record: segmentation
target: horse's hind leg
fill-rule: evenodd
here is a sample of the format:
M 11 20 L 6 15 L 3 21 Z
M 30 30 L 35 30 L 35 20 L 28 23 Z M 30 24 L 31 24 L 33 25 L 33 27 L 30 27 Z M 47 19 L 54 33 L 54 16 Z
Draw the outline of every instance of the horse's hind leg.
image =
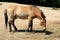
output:
M 9 21 L 9 29 L 10 27 L 9 31 L 11 32 L 12 30 L 11 26 L 12 22 L 11 18 Z
M 9 29 L 10 27 L 9 31 L 11 32 L 12 30 L 10 22 L 9 25 Z
M 13 23 L 12 24 L 15 30 L 16 32 L 17 30 L 17 29 L 15 25 L 14 24 L 15 19 L 13 19 Z
M 14 18 L 10 18 L 9 23 L 10 33 L 12 30 L 11 26 L 12 24 L 14 28 L 17 32 L 17 29 L 15 25 L 14 24 L 15 19 Z
M 28 27 L 29 25 L 28 30 L 30 29 L 31 32 L 32 30 L 33 22 L 33 18 L 29 17 L 28 20 L 29 22 Z

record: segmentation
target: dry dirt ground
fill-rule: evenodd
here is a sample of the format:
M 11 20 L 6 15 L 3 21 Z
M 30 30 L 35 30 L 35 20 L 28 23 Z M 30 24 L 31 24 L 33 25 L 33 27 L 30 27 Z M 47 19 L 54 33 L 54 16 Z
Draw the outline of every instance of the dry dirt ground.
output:
M 7 30 L 5 29 L 4 20 L 5 20 L 4 17 L 4 11 L 7 6 L 12 5 L 19 5 L 21 4 L 13 3 L 0 2 L 0 4 L 3 4 L 1 5 L 0 6 L 0 40 L 60 40 L 60 8 L 56 9 L 58 10 L 54 10 L 54 9 L 49 7 L 45 7 L 37 6 L 39 8 L 43 11 L 46 16 L 47 22 L 47 27 L 46 27 L 48 31 L 47 30 L 48 35 L 47 36 L 44 32 L 40 31 L 42 30 L 42 26 L 41 28 L 40 23 L 38 19 L 34 19 L 33 23 L 34 25 L 33 26 L 33 30 L 35 31 L 31 32 L 27 32 L 25 31 L 28 27 L 28 21 L 27 20 L 17 19 L 15 22 L 16 27 L 17 25 L 18 31 L 19 32 L 9 32 L 7 28 Z M 14 29 L 13 28 L 13 30 L 14 30 Z

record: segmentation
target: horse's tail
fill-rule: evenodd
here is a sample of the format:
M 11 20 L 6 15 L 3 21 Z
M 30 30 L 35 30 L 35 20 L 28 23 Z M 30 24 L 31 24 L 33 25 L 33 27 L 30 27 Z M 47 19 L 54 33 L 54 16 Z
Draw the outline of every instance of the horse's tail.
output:
M 6 9 L 4 14 L 5 18 L 5 24 L 7 30 L 7 26 L 8 18 L 7 13 L 7 9 Z

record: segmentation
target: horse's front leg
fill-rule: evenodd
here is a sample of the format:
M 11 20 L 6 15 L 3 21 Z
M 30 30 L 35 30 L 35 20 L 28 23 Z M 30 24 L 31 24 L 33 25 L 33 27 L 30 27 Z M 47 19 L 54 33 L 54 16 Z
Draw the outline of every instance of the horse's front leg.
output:
M 31 31 L 33 30 L 32 25 L 33 27 L 33 18 L 29 17 L 28 20 L 29 21 L 28 26 L 28 30 Z

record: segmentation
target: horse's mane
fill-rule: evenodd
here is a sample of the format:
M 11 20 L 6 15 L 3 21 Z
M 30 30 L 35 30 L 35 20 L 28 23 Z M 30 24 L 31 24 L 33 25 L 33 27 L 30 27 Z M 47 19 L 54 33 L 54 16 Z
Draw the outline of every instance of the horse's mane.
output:
M 35 5 L 32 6 L 36 8 L 41 11 L 43 10 L 40 9 Z
M 45 18 L 47 17 L 43 14 L 43 13 L 42 11 L 41 14 L 44 19 Z
M 35 4 L 34 7 L 41 11 L 41 14 L 44 19 L 46 18 L 46 17 L 43 12 L 43 11 L 39 9 Z

